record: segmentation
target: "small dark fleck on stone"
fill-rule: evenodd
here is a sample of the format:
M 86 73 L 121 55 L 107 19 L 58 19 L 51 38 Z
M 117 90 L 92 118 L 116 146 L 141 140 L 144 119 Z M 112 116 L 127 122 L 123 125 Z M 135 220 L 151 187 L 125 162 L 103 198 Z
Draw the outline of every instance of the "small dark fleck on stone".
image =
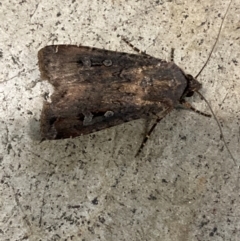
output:
M 61 16 L 61 13 L 59 11 L 57 14 L 57 17 Z
M 136 213 L 137 208 L 136 210 L 135 208 L 131 210 L 133 212 L 131 213 Z
M 165 180 L 167 179 L 162 179 L 162 183 L 169 183 Z
M 92 233 L 94 233 L 94 231 L 93 227 L 88 227 L 88 230 Z
M 98 201 L 97 197 L 93 199 L 92 202 L 93 205 L 98 205 Z
M 186 136 L 183 136 L 179 135 L 179 137 L 180 139 L 185 141 L 187 139 Z
M 204 41 L 202 38 L 199 43 L 200 46 Z
M 208 222 L 203 222 L 205 221 L 201 222 L 200 227 L 200 228 L 204 227 L 207 223 Z
M 151 194 L 150 195 L 148 198 L 148 200 L 156 200 L 157 198 Z
M 7 147 L 8 154 L 9 154 L 11 149 L 12 149 L 12 145 L 10 143 Z
M 104 218 L 100 216 L 98 218 L 101 223 L 105 223 L 105 218 Z
M 232 59 L 232 61 L 235 65 L 236 67 L 238 63 L 238 61 L 236 59 Z

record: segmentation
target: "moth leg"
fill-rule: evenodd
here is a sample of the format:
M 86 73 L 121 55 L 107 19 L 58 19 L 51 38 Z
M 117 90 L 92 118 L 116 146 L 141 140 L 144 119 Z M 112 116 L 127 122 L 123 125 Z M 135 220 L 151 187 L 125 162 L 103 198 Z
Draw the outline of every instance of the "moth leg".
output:
M 135 157 L 138 156 L 141 151 L 145 145 L 154 129 L 155 129 L 156 125 L 165 117 L 158 117 L 155 122 L 152 126 L 150 130 L 149 130 L 147 134 L 143 140 L 141 145 L 138 150 L 135 156 Z
M 191 105 L 189 102 L 183 101 L 181 104 L 187 109 L 189 109 L 199 114 L 207 117 L 211 117 L 211 115 L 200 111 L 196 109 L 192 106 Z
M 128 45 L 136 52 L 142 55 L 147 56 L 152 58 L 153 57 L 147 54 L 146 53 L 145 51 L 141 51 L 141 50 L 134 46 L 126 39 L 122 37 L 122 40 Z

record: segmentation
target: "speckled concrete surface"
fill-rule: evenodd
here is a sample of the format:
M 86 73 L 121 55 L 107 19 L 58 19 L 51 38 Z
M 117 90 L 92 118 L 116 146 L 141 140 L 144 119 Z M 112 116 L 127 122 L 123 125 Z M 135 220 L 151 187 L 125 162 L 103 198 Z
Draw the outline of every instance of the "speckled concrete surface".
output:
M 204 241 L 213 240 L 236 241 L 240 239 L 239 171 L 220 139 L 220 135 L 216 121 L 184 110 L 175 110 L 158 125 L 140 156 L 134 159 L 134 155 L 142 140 L 146 124 L 144 120 L 128 123 L 90 135 L 70 140 L 39 142 L 39 117 L 43 102 L 52 92 L 52 87 L 45 81 L 39 81 L 39 73 L 37 65 L 37 51 L 48 44 L 79 44 L 120 51 L 133 52 L 118 36 L 126 36 L 135 46 L 153 56 L 169 60 L 170 49 L 175 47 L 175 62 L 187 72 L 196 75 L 205 62 L 217 37 L 221 22 L 230 2 L 226 0 L 205 0 L 117 1 L 45 1 L 4 1 L 0 2 L 0 30 L 0 49 L 1 53 L 0 64 L 1 81 L 0 86 L 0 128 L 1 132 L 0 159 L 1 170 L 0 199 L 0 240 L 110 240 L 119 240 Z M 231 151 L 239 166 L 240 148 L 239 144 L 240 74 L 239 67 L 240 45 L 240 5 L 238 0 L 233 0 L 227 14 L 215 49 L 208 64 L 198 79 L 203 85 L 202 92 L 211 104 L 222 126 L 224 135 Z M 190 100 L 197 109 L 208 112 L 206 105 L 200 98 L 195 97 Z

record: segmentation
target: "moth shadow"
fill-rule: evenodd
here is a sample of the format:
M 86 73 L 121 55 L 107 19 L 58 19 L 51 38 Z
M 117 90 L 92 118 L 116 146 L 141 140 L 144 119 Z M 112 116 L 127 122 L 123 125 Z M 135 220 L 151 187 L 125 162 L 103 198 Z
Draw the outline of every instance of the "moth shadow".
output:
M 28 123 L 29 130 L 28 128 L 27 134 L 29 135 L 30 139 L 34 141 L 38 141 L 40 142 L 42 140 L 40 130 L 40 121 L 39 121 L 34 118 L 32 118 L 28 121 L 29 125 Z

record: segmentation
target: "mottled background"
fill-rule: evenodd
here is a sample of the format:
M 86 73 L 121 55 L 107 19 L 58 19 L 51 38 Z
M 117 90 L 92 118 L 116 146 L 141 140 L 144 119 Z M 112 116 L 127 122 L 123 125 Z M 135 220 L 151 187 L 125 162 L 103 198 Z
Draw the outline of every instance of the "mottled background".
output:
M 223 132 L 230 149 L 238 164 L 234 163 L 220 138 L 220 134 L 216 121 L 186 110 L 175 110 L 159 124 L 139 157 L 134 157 L 145 133 L 147 122 L 143 120 L 132 122 L 79 138 L 66 140 L 39 142 L 39 119 L 43 101 L 49 98 L 53 90 L 48 81 L 40 81 L 40 75 L 37 64 L 37 51 L 48 44 L 78 44 L 132 53 L 132 49 L 121 40 L 121 36 L 127 37 L 133 45 L 153 56 L 169 60 L 171 48 L 175 48 L 175 62 L 187 72 L 196 75 L 206 61 L 217 37 L 222 20 L 230 2 L 226 0 L 158 0 L 154 1 L 134 0 L 47 1 L 5 0 L 0 2 L 0 82 L 0 129 L 1 133 L 0 150 L 0 240 L 52 240 L 119 240 L 204 241 L 211 240 L 238 241 L 240 236 L 239 171 L 237 167 L 240 163 L 240 132 L 239 125 L 240 113 L 240 74 L 239 67 L 240 45 L 240 0 L 233 0 L 227 14 L 215 49 L 206 67 L 198 79 L 203 84 L 202 93 L 207 98 L 222 126 Z M 198 96 L 189 100 L 199 110 L 210 112 L 205 104 Z

